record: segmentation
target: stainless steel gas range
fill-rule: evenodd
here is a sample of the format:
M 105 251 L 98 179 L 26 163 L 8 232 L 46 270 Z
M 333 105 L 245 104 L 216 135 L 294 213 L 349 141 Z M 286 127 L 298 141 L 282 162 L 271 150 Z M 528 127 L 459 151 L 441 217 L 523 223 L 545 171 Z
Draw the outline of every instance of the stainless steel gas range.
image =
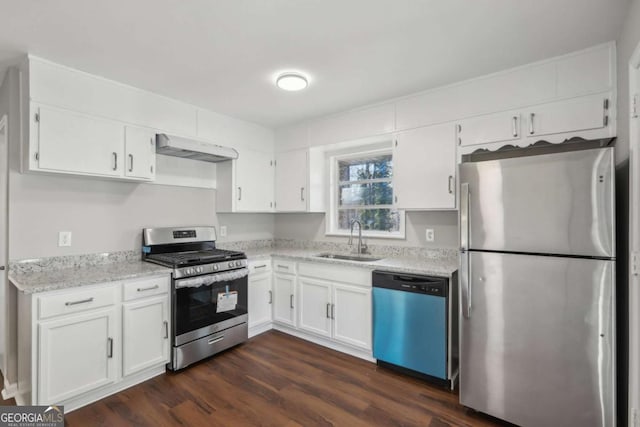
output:
M 143 259 L 173 269 L 171 312 L 173 321 L 172 344 L 172 359 L 168 367 L 172 370 L 177 370 L 243 342 L 248 338 L 248 323 L 247 300 L 248 272 L 246 255 L 241 252 L 217 249 L 215 244 L 216 232 L 214 227 L 182 227 L 180 228 L 149 228 L 143 230 Z

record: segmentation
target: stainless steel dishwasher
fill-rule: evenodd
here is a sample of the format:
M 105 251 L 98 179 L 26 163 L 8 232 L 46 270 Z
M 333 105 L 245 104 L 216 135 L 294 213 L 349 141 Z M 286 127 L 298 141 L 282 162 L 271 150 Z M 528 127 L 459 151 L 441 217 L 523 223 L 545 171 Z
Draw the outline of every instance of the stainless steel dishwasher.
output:
M 373 354 L 379 365 L 402 371 L 407 374 L 446 384 L 453 389 L 457 378 L 458 368 L 457 275 L 452 276 L 455 286 L 451 286 L 448 278 L 378 271 L 373 271 Z

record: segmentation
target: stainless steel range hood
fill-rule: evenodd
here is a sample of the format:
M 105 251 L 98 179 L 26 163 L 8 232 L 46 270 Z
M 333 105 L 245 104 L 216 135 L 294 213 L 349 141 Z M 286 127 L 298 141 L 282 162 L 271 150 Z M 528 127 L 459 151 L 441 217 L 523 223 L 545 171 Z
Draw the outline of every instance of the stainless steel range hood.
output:
M 238 158 L 238 153 L 235 149 L 197 140 L 164 134 L 156 134 L 156 152 L 163 155 L 179 157 L 195 160 L 215 163 Z

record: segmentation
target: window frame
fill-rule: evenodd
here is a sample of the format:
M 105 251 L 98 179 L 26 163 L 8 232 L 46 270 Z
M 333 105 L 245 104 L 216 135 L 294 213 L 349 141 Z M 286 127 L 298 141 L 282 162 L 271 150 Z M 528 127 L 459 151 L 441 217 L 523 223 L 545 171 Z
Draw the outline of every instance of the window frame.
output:
M 350 160 L 368 157 L 387 155 L 391 155 L 393 160 L 393 152 L 392 143 L 390 140 L 388 147 L 382 148 L 368 149 L 363 147 L 359 150 L 344 154 L 338 154 L 329 156 L 329 172 L 330 176 L 329 185 L 329 202 L 326 225 L 326 236 L 350 236 L 350 230 L 340 229 L 338 227 L 339 200 L 340 194 L 339 190 L 341 181 L 339 179 L 339 161 Z M 398 239 L 406 239 L 406 218 L 405 211 L 395 208 L 394 202 L 390 205 L 379 205 L 381 209 L 396 209 L 399 215 L 399 231 L 368 230 L 362 229 L 362 236 L 369 238 Z M 350 209 L 357 209 L 359 206 L 354 206 Z M 393 185 L 393 174 L 390 180 Z M 358 180 L 352 183 L 357 184 Z M 376 205 L 367 205 L 370 207 Z

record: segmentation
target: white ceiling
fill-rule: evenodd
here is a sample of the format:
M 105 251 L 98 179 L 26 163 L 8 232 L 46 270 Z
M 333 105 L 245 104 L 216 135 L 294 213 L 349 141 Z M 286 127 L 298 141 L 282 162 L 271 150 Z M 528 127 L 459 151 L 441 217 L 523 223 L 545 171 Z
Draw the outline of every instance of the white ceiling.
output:
M 576 50 L 616 38 L 629 0 L 107 0 L 0 0 L 0 68 L 26 52 L 69 66 L 176 98 L 222 113 L 274 127 L 403 95 Z M 300 70 L 310 75 L 310 87 L 303 92 L 293 93 L 278 90 L 273 83 L 275 75 L 284 70 Z

